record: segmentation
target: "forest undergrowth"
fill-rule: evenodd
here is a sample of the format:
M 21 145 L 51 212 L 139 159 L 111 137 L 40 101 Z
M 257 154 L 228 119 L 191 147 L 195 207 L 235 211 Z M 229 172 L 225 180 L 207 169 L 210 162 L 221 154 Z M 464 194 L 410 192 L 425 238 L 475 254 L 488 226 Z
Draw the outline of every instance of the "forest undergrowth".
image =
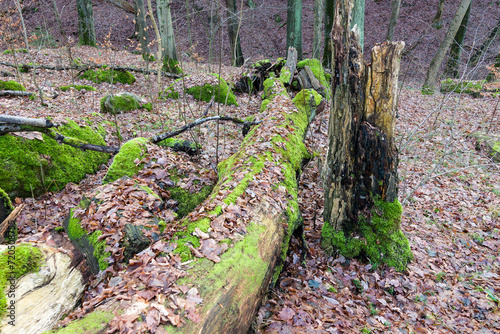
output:
M 319 245 L 322 223 L 323 190 L 320 176 L 321 162 L 328 148 L 328 112 L 319 115 L 310 126 L 306 142 L 310 151 L 319 153 L 317 157 L 306 166 L 300 180 L 300 209 L 304 219 L 307 254 L 302 254 L 301 240 L 293 238 L 286 265 L 275 287 L 271 289 L 258 313 L 254 326 L 255 331 L 261 333 L 492 333 L 500 331 L 500 166 L 491 159 L 470 135 L 478 131 L 496 133 L 500 132 L 500 113 L 498 109 L 498 97 L 473 98 L 464 94 L 420 95 L 419 84 L 409 82 L 401 88 L 396 126 L 399 152 L 400 200 L 404 205 L 401 227 L 408 238 L 415 258 L 404 274 L 384 266 L 373 266 L 367 261 L 327 255 Z M 136 75 L 137 81 L 131 85 L 103 83 L 99 85 L 86 80 L 75 79 L 72 71 L 52 71 L 37 69 L 38 82 L 46 95 L 47 107 L 41 107 L 38 100 L 0 97 L 0 112 L 9 115 L 39 118 L 50 118 L 57 123 L 70 119 L 82 125 L 102 124 L 107 132 L 106 139 L 107 146 L 119 146 L 125 141 L 139 136 L 148 137 L 183 126 L 202 115 L 208 105 L 187 95 L 178 100 L 157 100 L 156 76 Z M 100 185 L 108 166 L 104 165 L 95 175 L 89 175 L 78 184 L 69 184 L 60 191 L 47 193 L 39 198 L 15 199 L 15 205 L 26 204 L 17 221 L 20 240 L 43 243 L 50 230 L 61 226 L 70 208 L 77 205 L 85 193 Z M 236 151 L 242 140 L 241 127 L 228 123 L 219 124 L 218 149 L 216 123 L 206 123 L 189 133 L 180 136 L 191 141 L 194 137 L 203 147 L 202 154 L 190 160 L 201 169 L 216 170 L 216 164 Z M 153 111 L 138 110 L 116 115 L 100 114 L 99 101 L 103 95 L 119 91 L 132 92 L 143 96 L 153 104 Z M 79 47 L 73 49 L 73 58 L 85 63 L 93 62 L 127 66 L 145 66 L 140 56 L 123 51 Z M 237 95 L 238 106 L 217 105 L 209 110 L 208 116 L 219 114 L 241 118 L 259 114 L 261 96 Z M 67 61 L 65 49 L 40 49 L 36 55 L 36 63 L 51 65 Z M 220 75 L 229 82 L 235 82 L 242 70 L 221 65 Z M 207 73 L 207 65 L 195 63 L 183 63 L 185 73 Z M 58 87 L 73 84 L 84 84 L 96 87 L 96 91 L 70 89 L 62 93 Z M 27 91 L 36 92 L 29 73 L 21 75 Z M 26 55 L 18 54 L 20 63 L 29 62 Z M 1 61 L 12 61 L 12 55 L 2 55 Z M 173 79 L 163 78 L 162 85 L 167 86 Z M 2 70 L 9 71 L 13 69 L 2 66 Z M 87 291 L 88 297 L 96 291 Z

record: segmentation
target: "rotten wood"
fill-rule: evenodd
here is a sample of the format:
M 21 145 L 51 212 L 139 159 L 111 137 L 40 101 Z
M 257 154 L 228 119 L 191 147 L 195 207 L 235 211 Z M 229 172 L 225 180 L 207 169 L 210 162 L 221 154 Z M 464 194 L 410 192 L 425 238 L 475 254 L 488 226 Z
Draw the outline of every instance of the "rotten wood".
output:
M 285 66 L 290 72 L 290 77 L 288 83 L 289 86 L 291 84 L 293 80 L 294 74 L 296 70 L 298 59 L 298 51 L 293 47 L 289 47 L 287 55 L 287 60 Z
M 22 205 L 17 206 L 0 224 L 0 244 L 5 242 L 6 240 L 5 235 L 6 231 L 10 228 L 16 228 L 15 221 L 15 220 L 18 216 L 24 207 L 24 204 L 20 204 Z
M 36 94 L 32 92 L 20 91 L 4 90 L 0 90 L 0 96 L 15 96 L 26 97 L 30 97 L 35 95 Z

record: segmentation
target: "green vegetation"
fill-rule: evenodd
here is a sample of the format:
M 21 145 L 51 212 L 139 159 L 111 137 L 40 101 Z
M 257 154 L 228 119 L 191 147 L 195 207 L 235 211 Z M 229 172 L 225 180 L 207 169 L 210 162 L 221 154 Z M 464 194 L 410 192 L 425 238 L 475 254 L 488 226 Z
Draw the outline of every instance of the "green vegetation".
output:
M 175 92 L 174 86 L 175 88 L 175 83 L 170 84 L 165 90 L 160 92 L 159 95 L 160 99 L 168 99 L 166 98 L 175 99 L 179 99 L 180 97 L 180 93 L 176 91 Z M 178 79 L 176 81 L 180 80 L 182 79 Z
M 324 224 L 322 231 L 322 241 L 324 248 L 332 247 L 339 250 L 341 254 L 347 257 L 352 257 L 365 256 L 375 265 L 384 263 L 395 268 L 400 271 L 404 271 L 408 263 L 413 259 L 413 255 L 410 249 L 408 240 L 400 229 L 400 222 L 402 211 L 401 205 L 397 199 L 392 203 L 385 202 L 379 198 L 374 198 L 375 203 L 371 211 L 371 218 L 366 216 L 360 215 L 358 224 L 361 235 L 345 235 L 343 230 L 337 231 L 329 224 Z
M 25 54 L 27 53 L 27 49 L 23 48 L 19 49 L 10 50 L 4 50 L 3 55 L 7 55 L 12 54 L 15 52 L 16 53 L 21 53 Z
M 182 74 L 183 72 L 178 61 L 170 58 L 169 57 L 165 57 L 164 56 L 163 61 L 162 71 L 177 74 Z
M 209 75 L 215 76 L 218 80 L 220 79 L 220 83 L 214 85 L 206 84 L 201 86 L 197 86 L 187 89 L 187 93 L 191 95 L 196 99 L 208 102 L 211 100 L 212 96 L 214 96 L 216 102 L 220 103 L 224 103 L 228 105 L 238 105 L 235 96 L 231 91 L 226 81 L 217 74 L 212 73 Z
M 10 81 L 0 81 L 0 90 L 23 91 L 26 91 L 25 87 L 21 84 L 13 80 L 8 80 Z
M 441 82 L 441 86 L 440 91 L 443 93 L 451 92 L 460 93 L 465 93 L 469 94 L 476 93 L 482 90 L 484 84 L 487 80 L 483 80 L 477 81 L 478 80 L 470 81 L 453 79 L 449 78 Z
M 189 154 L 195 154 L 200 151 L 201 151 L 202 147 L 201 145 L 189 140 L 174 138 L 168 138 L 158 143 L 159 146 L 172 148 L 175 151 L 181 151 L 185 152 Z
M 72 322 L 65 327 L 49 331 L 44 332 L 43 334 L 94 334 L 101 333 L 103 329 L 115 316 L 112 312 L 94 311 L 87 315 L 83 318 Z
M 152 109 L 152 103 L 144 103 L 143 99 L 137 95 L 131 93 L 123 92 L 115 95 L 111 94 L 105 95 L 100 101 L 101 111 L 105 113 L 117 114 L 125 111 L 129 111 L 143 108 L 149 111 L 153 110 Z
M 111 165 L 108 170 L 106 175 L 103 180 L 103 184 L 112 182 L 124 176 L 132 176 L 142 169 L 143 164 L 136 164 L 135 159 L 141 160 L 147 153 L 147 149 L 146 145 L 149 141 L 147 138 L 139 137 L 131 140 L 124 144 L 120 149 L 119 153 L 115 156 Z
M 67 86 L 61 86 L 59 89 L 64 92 L 65 92 L 71 88 L 73 87 L 76 90 L 84 90 L 82 89 L 89 91 L 95 91 L 97 90 L 93 87 L 88 85 L 69 85 Z
M 318 59 L 307 59 L 297 63 L 297 69 L 301 69 L 307 66 L 309 67 L 314 75 L 325 89 L 325 98 L 329 99 L 330 97 L 330 81 L 326 76 L 325 72 L 321 63 Z
M 67 145 L 61 145 L 56 141 L 43 133 L 43 141 L 37 139 L 29 140 L 7 134 L 0 137 L 0 183 L 5 191 L 12 197 L 21 197 L 36 196 L 48 191 L 55 191 L 63 188 L 69 182 L 78 183 L 86 174 L 93 173 L 109 158 L 109 154 L 91 151 L 83 151 Z M 68 138 L 77 141 L 83 141 L 98 145 L 106 145 L 101 136 L 89 127 L 81 127 L 71 120 L 68 123 L 59 127 L 57 131 Z
M 0 319 L 8 312 L 7 307 L 7 297 L 5 293 L 7 287 L 11 284 L 9 280 L 15 280 L 28 273 L 38 271 L 41 265 L 43 256 L 39 249 L 29 244 L 13 245 L 13 249 L 10 248 L 4 251 L 0 255 Z
M 96 70 L 87 70 L 78 78 L 90 80 L 98 84 L 105 82 L 114 84 L 118 82 L 124 84 L 133 84 L 136 80 L 134 76 L 127 71 L 102 69 Z

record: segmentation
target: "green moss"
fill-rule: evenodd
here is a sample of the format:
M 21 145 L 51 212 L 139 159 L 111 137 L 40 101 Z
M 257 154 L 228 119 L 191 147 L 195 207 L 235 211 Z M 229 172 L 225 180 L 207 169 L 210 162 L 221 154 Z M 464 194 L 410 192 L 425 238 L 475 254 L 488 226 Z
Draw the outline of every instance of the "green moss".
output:
M 2 198 L 4 203 L 5 208 L 7 212 L 10 212 L 14 210 L 14 206 L 13 206 L 11 201 L 9 197 L 5 191 L 1 188 L 0 189 L 0 198 Z
M 281 68 L 280 75 L 280 81 L 285 85 L 287 85 L 289 82 L 292 75 L 287 67 L 286 68 L 285 66 Z
M 203 187 L 200 191 L 196 193 L 192 193 L 180 187 L 175 187 L 169 188 L 171 198 L 179 202 L 178 206 L 179 210 L 177 213 L 181 219 L 189 213 L 199 204 L 208 197 L 214 187 L 208 185 Z
M 441 82 L 441 86 L 440 91 L 443 93 L 451 92 L 460 93 L 465 93 L 469 94 L 474 93 L 481 91 L 486 80 L 474 81 L 470 81 L 453 79 L 449 78 Z
M 421 90 L 421 94 L 424 95 L 433 95 L 434 93 L 434 88 L 426 85 L 424 85 Z
M 113 162 L 109 168 L 107 173 L 103 180 L 103 184 L 112 182 L 124 176 L 128 176 L 130 177 L 134 175 L 143 168 L 143 164 L 136 165 L 135 159 L 141 160 L 147 153 L 147 149 L 146 145 L 149 141 L 147 138 L 139 137 L 129 141 L 122 146 L 118 154 L 114 157 Z
M 277 95 L 281 95 L 288 96 L 288 94 L 282 82 L 279 78 L 269 78 L 265 80 L 263 84 L 264 88 L 264 92 L 262 98 L 272 100 L 273 97 Z
M 112 312 L 94 311 L 83 318 L 72 322 L 65 327 L 58 329 L 44 332 L 43 334 L 94 334 L 101 333 L 106 326 L 115 316 Z
M 64 188 L 68 182 L 78 183 L 86 174 L 93 173 L 109 158 L 109 154 L 91 151 L 83 151 L 67 145 L 62 145 L 43 133 L 43 141 L 37 139 L 29 140 L 7 134 L 0 137 L 0 183 L 5 191 L 12 197 L 21 197 L 36 196 L 47 191 L 54 191 Z M 70 120 L 67 124 L 59 127 L 57 131 L 67 137 L 98 145 L 106 145 L 102 137 L 89 127 L 82 127 Z
M 26 91 L 25 87 L 21 84 L 13 80 L 8 80 L 10 81 L 0 81 L 0 90 L 23 91 Z
M 265 109 L 266 109 L 268 105 L 271 101 L 270 99 L 264 99 L 261 104 L 260 111 L 261 112 L 265 111 Z
M 103 69 L 96 70 L 88 70 L 83 73 L 80 77 L 82 79 L 86 79 L 94 82 L 98 84 L 105 82 L 114 84 L 118 82 L 124 84 L 133 84 L 136 80 L 132 74 L 127 71 L 123 71 Z
M 267 64 L 272 65 L 272 62 L 268 59 L 264 60 L 261 60 L 257 62 L 250 66 L 253 68 L 256 68 Z
M 11 284 L 9 280 L 15 280 L 28 273 L 38 271 L 42 263 L 43 256 L 41 251 L 37 248 L 29 244 L 23 244 L 19 245 L 12 245 L 13 249 L 7 249 L 0 254 L 0 319 L 8 312 L 7 306 L 7 297 L 5 293 L 6 289 Z
M 317 59 L 307 59 L 297 63 L 297 68 L 300 69 L 304 68 L 304 66 L 309 66 L 309 67 L 314 75 L 325 89 L 326 98 L 329 98 L 330 94 L 330 80 L 327 80 L 326 75 L 325 77 L 325 72 L 320 61 Z
M 197 86 L 187 89 L 187 93 L 191 95 L 196 99 L 204 101 L 209 102 L 214 95 L 215 101 L 220 103 L 224 103 L 228 105 L 237 105 L 236 98 L 229 88 L 225 80 L 220 78 L 218 74 L 211 73 L 210 75 L 214 76 L 218 79 L 220 79 L 220 84 L 213 85 L 207 84 L 201 86 Z
M 400 271 L 404 271 L 413 257 L 408 240 L 404 235 L 400 229 L 400 223 L 402 211 L 402 207 L 397 199 L 392 203 L 384 202 L 379 198 L 375 198 L 373 207 L 371 211 L 371 218 L 363 216 L 359 216 L 359 231 L 362 237 L 356 237 L 346 236 L 343 231 L 336 231 L 330 224 L 325 223 L 322 230 L 322 243 L 325 248 L 332 247 L 339 250 L 342 255 L 349 257 L 366 256 L 374 265 L 384 263 L 395 268 Z
M 159 146 L 172 148 L 175 151 L 182 151 L 192 155 L 196 154 L 201 151 L 202 147 L 201 145 L 196 143 L 196 142 L 188 140 L 176 138 L 168 138 L 158 143 Z
M 25 54 L 27 53 L 27 49 L 21 48 L 22 49 L 6 50 L 3 52 L 3 55 L 7 55 L 12 54 L 15 52 L 17 53 L 21 53 Z
M 176 92 L 174 88 L 175 84 L 174 82 L 173 84 L 169 85 L 165 90 L 159 93 L 160 100 L 161 99 L 168 99 L 166 98 L 175 99 L 179 99 L 180 97 L 180 96 L 179 92 Z
M 177 74 L 182 74 L 183 72 L 178 61 L 170 58 L 168 57 L 163 57 L 163 65 L 162 69 L 165 73 L 166 72 Z
M 122 112 L 134 110 L 143 108 L 149 111 L 153 110 L 152 109 L 152 103 L 143 103 L 143 99 L 139 96 L 135 94 L 131 93 L 124 92 L 122 93 L 105 95 L 100 101 L 101 111 L 105 113 L 117 114 Z
M 70 85 L 66 86 L 60 86 L 59 89 L 64 92 L 65 92 L 71 88 L 73 87 L 76 90 L 84 90 L 91 91 L 95 91 L 97 90 L 93 87 L 88 85 Z

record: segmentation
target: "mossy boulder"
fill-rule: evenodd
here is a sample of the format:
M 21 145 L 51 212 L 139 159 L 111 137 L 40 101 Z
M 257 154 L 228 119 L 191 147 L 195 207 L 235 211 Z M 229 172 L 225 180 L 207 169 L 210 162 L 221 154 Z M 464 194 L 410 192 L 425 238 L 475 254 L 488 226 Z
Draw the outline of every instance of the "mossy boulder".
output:
M 124 144 L 120 149 L 119 153 L 115 156 L 111 165 L 109 168 L 107 173 L 103 180 L 103 183 L 107 183 L 112 182 L 122 177 L 127 176 L 131 177 L 141 170 L 144 164 L 138 164 L 137 161 L 139 161 L 147 155 L 147 148 L 146 144 L 150 142 L 147 138 L 139 137 L 131 140 Z
M 297 63 L 297 68 L 298 70 L 302 69 L 306 66 L 308 66 L 311 70 L 314 75 L 319 81 L 323 87 L 325 87 L 326 93 L 325 91 L 326 98 L 330 98 L 330 81 L 328 80 L 325 72 L 320 61 L 317 59 L 307 59 Z
M 105 113 L 117 114 L 122 112 L 140 109 L 152 110 L 152 104 L 147 102 L 146 100 L 139 96 L 135 94 L 126 92 L 121 92 L 123 93 L 105 95 L 100 101 L 101 111 Z
M 202 147 L 201 145 L 189 140 L 174 138 L 168 138 L 158 143 L 159 146 L 168 147 L 177 152 L 181 151 L 184 152 L 188 153 L 190 155 L 195 155 L 199 153 L 201 151 Z
M 21 84 L 13 80 L 8 80 L 10 81 L 0 81 L 0 90 L 23 91 L 26 91 L 25 87 Z
M 36 196 L 48 191 L 54 191 L 64 188 L 68 182 L 78 183 L 84 178 L 86 174 L 93 173 L 104 163 L 108 160 L 109 154 L 91 151 L 83 151 L 67 145 L 62 145 L 43 133 L 43 140 L 34 139 L 30 140 L 9 134 L 0 136 L 0 183 L 5 192 L 11 197 L 27 197 Z M 73 138 L 97 145 L 106 145 L 101 136 L 90 127 L 82 127 L 70 120 L 68 123 L 59 127 L 56 131 L 69 138 Z
M 65 92 L 70 89 L 73 88 L 76 90 L 96 91 L 97 90 L 93 87 L 88 85 L 69 85 L 65 86 L 60 86 L 59 89 L 64 92 Z
M 114 84 L 119 83 L 132 85 L 136 81 L 135 77 L 131 73 L 127 71 L 106 69 L 100 69 L 96 70 L 87 70 L 78 78 L 82 79 L 86 79 L 94 82 L 98 84 L 105 82 Z
M 469 81 L 465 80 L 453 79 L 450 78 L 442 81 L 440 89 L 441 93 L 446 93 L 450 92 L 459 93 L 474 94 L 478 93 L 482 90 L 484 83 L 485 85 L 486 80 L 473 80 Z
M 209 75 L 215 77 L 216 81 L 202 85 L 192 87 L 187 89 L 187 93 L 191 95 L 196 99 L 208 102 L 214 97 L 215 98 L 215 102 L 222 103 L 229 105 L 238 105 L 235 96 L 231 91 L 226 81 L 217 74 L 212 73 Z
M 37 248 L 28 244 L 21 244 L 0 252 L 0 319 L 5 316 L 9 316 L 9 311 L 5 292 L 7 287 L 10 286 L 12 280 L 16 281 L 25 274 L 38 271 L 42 262 L 43 257 L 41 251 Z M 15 318 L 15 311 L 14 313 L 14 320 Z
M 481 132 L 475 132 L 469 135 L 469 136 L 476 139 L 476 150 L 484 150 L 495 162 L 500 162 L 500 134 L 487 133 Z

